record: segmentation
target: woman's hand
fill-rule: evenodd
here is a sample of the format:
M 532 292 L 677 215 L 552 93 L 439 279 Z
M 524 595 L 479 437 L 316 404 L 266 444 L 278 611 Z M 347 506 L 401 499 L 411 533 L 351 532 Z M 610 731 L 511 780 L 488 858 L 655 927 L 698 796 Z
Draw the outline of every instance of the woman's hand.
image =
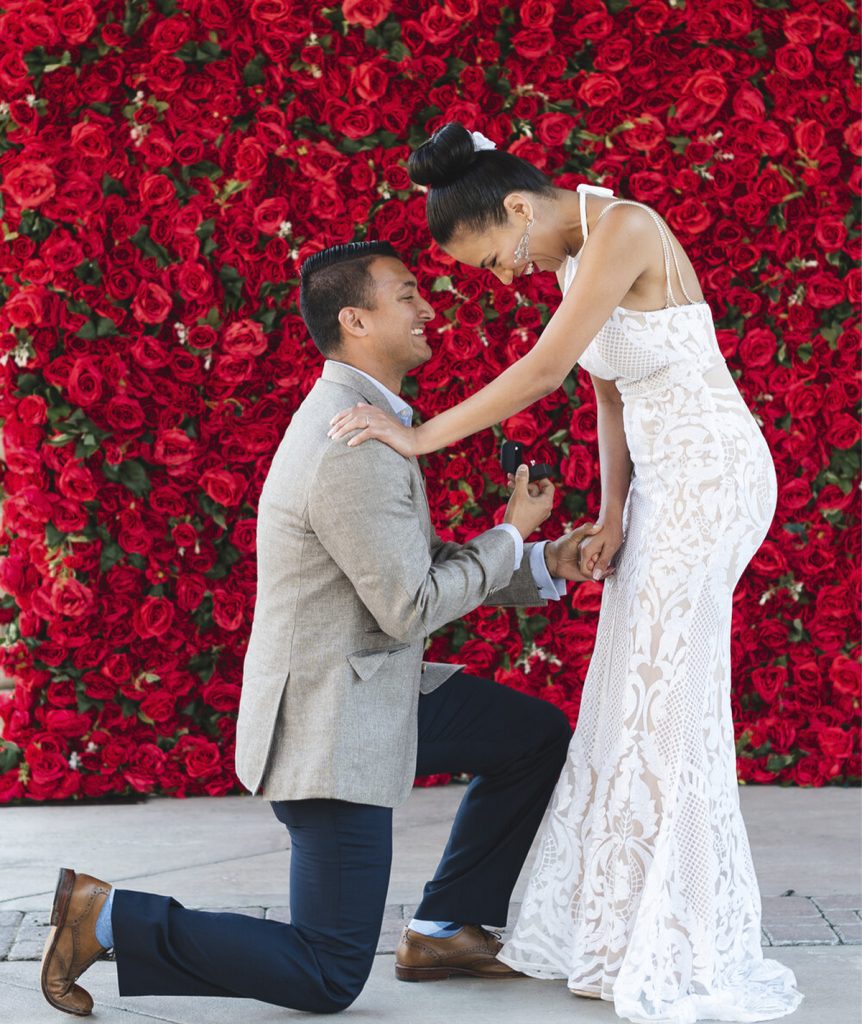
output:
M 621 525 L 617 523 L 598 522 L 598 531 L 584 540 L 580 547 L 580 570 L 586 576 L 596 581 L 602 580 L 615 572 L 615 567 L 610 564 L 621 547 L 624 539 Z
M 396 417 L 387 414 L 377 407 L 366 403 L 357 403 L 356 405 L 339 413 L 330 420 L 331 426 L 328 436 L 334 439 L 339 439 L 354 431 L 360 431 L 347 442 L 348 446 L 356 446 L 370 439 L 377 439 L 385 443 L 405 457 L 410 457 L 419 454 L 415 436 L 417 432 L 414 428 L 404 426 Z

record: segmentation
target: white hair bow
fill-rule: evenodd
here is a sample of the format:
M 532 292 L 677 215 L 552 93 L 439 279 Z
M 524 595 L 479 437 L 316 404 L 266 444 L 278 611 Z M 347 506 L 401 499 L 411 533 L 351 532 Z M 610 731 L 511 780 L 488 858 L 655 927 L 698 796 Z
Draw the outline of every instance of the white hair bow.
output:
M 471 134 L 475 151 L 489 150 L 493 150 L 497 148 L 495 143 L 480 132 L 474 130 Z

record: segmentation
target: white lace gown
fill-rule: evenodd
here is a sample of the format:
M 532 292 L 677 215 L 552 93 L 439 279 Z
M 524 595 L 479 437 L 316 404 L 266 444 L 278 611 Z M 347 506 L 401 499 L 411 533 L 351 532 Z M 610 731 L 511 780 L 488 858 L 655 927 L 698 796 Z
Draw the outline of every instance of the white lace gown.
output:
M 568 759 L 551 802 L 520 915 L 499 959 L 535 978 L 565 978 L 570 989 L 612 1001 L 618 1016 L 635 1022 L 762 1021 L 787 1015 L 801 1002 L 792 971 L 762 956 L 760 896 L 739 804 L 730 693 L 731 597 L 743 570 L 763 540 L 776 508 L 776 478 L 770 453 L 720 354 L 709 307 L 702 301 L 677 306 L 668 283 L 668 307 L 648 313 L 617 307 L 578 362 L 590 373 L 616 382 L 624 403 L 624 428 L 635 471 L 624 513 L 624 544 L 616 560 L 616 574 L 605 581 L 596 641 Z M 668 281 L 673 250 L 662 221 L 650 211 L 662 235 Z M 574 280 L 578 258 L 568 259 L 564 289 Z

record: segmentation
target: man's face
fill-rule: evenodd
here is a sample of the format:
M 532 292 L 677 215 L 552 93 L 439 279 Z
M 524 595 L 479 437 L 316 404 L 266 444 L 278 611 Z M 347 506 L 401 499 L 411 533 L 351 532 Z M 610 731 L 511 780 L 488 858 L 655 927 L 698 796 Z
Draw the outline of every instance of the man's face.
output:
M 425 326 L 435 315 L 433 308 L 419 294 L 415 277 L 400 260 L 392 257 L 379 257 L 369 265 L 368 271 L 375 283 L 374 308 L 361 311 L 360 316 L 368 331 L 365 341 L 369 354 L 402 375 L 426 362 L 433 354 L 425 334 Z

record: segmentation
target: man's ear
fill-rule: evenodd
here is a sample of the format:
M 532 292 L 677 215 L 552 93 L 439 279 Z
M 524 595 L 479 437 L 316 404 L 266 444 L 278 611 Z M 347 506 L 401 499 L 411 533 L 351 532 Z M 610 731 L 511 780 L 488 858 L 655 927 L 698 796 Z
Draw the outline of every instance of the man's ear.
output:
M 348 335 L 359 337 L 367 335 L 367 328 L 362 318 L 362 310 L 356 307 L 351 307 L 347 306 L 340 309 L 338 316 L 338 320 L 344 332 Z
M 518 192 L 511 192 L 503 200 L 504 207 L 510 215 L 514 215 L 518 219 L 529 220 L 533 218 L 534 210 L 531 201 L 524 193 Z

